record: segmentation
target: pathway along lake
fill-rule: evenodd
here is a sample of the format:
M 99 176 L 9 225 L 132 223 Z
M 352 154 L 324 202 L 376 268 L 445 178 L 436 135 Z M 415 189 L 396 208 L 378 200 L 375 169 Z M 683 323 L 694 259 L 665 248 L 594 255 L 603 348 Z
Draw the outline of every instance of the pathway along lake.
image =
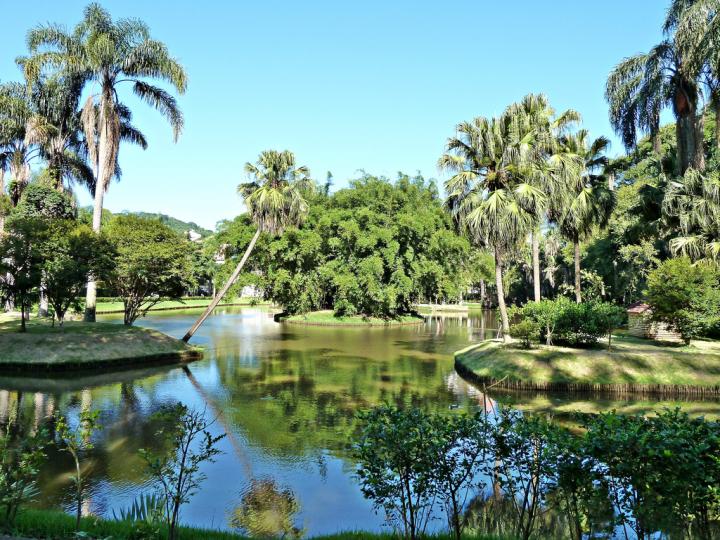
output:
M 452 353 L 485 337 L 494 337 L 495 316 L 491 312 L 429 316 L 425 323 L 415 326 L 356 328 L 315 327 L 274 323 L 271 312 L 261 308 L 220 308 L 199 331 L 193 342 L 208 348 L 204 359 L 186 367 L 158 367 L 87 376 L 47 379 L 0 377 L 0 423 L 16 423 L 21 430 L 33 430 L 49 415 L 59 412 L 75 418 L 81 409 L 101 410 L 102 431 L 97 434 L 89 465 L 89 498 L 84 511 L 109 517 L 130 505 L 136 496 L 151 489 L 139 448 L 155 449 L 157 442 L 152 416 L 162 405 L 180 401 L 217 418 L 212 431 L 229 435 L 220 443 L 224 454 L 203 468 L 208 477 L 191 503 L 183 508 L 182 519 L 185 524 L 228 529 L 229 519 L 251 481 L 273 479 L 279 487 L 292 489 L 300 508 L 294 521 L 309 535 L 356 529 L 382 530 L 384 517 L 375 514 L 354 480 L 355 465 L 350 455 L 355 411 L 386 401 L 410 404 L 437 410 L 474 410 L 483 404 L 482 394 L 454 373 Z M 612 408 L 629 412 L 643 412 L 677 403 L 583 398 L 575 395 L 491 393 L 490 398 L 528 410 L 549 413 L 564 421 L 572 410 L 588 411 Z M 71 460 L 67 454 L 51 450 L 50 461 L 42 472 L 39 505 L 50 508 L 72 507 Z M 157 312 L 137 323 L 180 337 L 195 319 L 197 311 Z M 718 416 L 720 400 L 683 402 L 691 413 Z

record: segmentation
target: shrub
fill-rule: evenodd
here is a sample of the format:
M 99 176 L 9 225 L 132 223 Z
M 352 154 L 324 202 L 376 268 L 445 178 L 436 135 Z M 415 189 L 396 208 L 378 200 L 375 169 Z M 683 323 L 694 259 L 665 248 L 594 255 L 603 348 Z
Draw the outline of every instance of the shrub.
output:
M 541 336 L 549 346 L 556 342 L 574 346 L 590 345 L 597 342 L 600 337 L 607 336 L 609 345 L 612 331 L 624 322 L 624 310 L 614 304 L 599 302 L 574 303 L 566 298 L 562 297 L 555 300 L 545 300 L 538 302 L 530 302 L 515 312 L 521 321 L 532 321 L 538 325 Z M 529 330 L 530 326 L 518 330 Z
M 648 279 L 647 300 L 652 309 L 652 319 L 666 324 L 679 333 L 687 345 L 692 338 L 711 333 L 720 325 L 720 271 L 715 267 L 700 263 L 693 264 L 687 257 L 666 260 L 656 269 L 650 273 Z
M 532 347 L 532 343 L 539 340 L 540 330 L 540 325 L 534 320 L 530 318 L 525 318 L 517 322 L 510 326 L 510 333 L 512 337 L 521 341 L 521 345 L 528 350 Z

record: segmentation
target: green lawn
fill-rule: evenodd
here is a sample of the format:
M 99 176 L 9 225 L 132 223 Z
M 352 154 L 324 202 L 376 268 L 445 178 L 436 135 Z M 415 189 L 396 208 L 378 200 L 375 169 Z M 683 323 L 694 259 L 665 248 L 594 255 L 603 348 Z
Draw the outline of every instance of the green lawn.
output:
M 304 314 L 295 315 L 281 318 L 282 321 L 297 324 L 302 324 L 324 326 L 381 326 L 405 324 L 415 324 L 422 323 L 424 319 L 420 316 L 414 315 L 404 315 L 397 318 L 389 319 L 384 319 L 376 317 L 365 317 L 360 315 L 336 317 L 332 310 L 323 310 Z
M 720 393 L 720 341 L 696 340 L 688 346 L 670 345 L 620 334 L 613 337 L 612 350 L 608 351 L 604 346 L 583 349 L 555 346 L 536 345 L 532 350 L 524 350 L 513 344 L 507 345 L 497 342 L 486 342 L 457 352 L 455 356 L 458 366 L 479 378 L 489 380 L 499 380 L 504 378 L 511 383 L 541 384 L 620 385 L 670 385 L 700 387 L 715 387 Z
M 0 369 L 26 372 L 86 368 L 115 364 L 133 364 L 164 360 L 191 360 L 201 356 L 200 350 L 155 330 L 109 323 L 99 323 L 66 322 L 63 327 L 52 327 L 49 322 L 33 320 L 28 323 L 27 333 L 19 333 L 19 319 L 5 317 L 0 323 Z
M 57 540 L 67 540 L 78 538 L 75 533 L 75 518 L 59 511 L 35 510 L 24 510 L 19 513 L 14 533 L 20 535 L 36 538 L 51 538 Z M 94 538 L 111 538 L 115 540 L 135 538 L 132 534 L 132 526 L 128 523 L 89 517 L 84 517 L 81 523 L 82 530 Z M 235 533 L 206 529 L 185 527 L 180 527 L 179 538 L 183 540 L 241 540 L 249 537 Z M 310 537 L 315 540 L 391 540 L 399 538 L 396 534 L 388 533 L 374 533 L 359 531 L 353 531 L 321 536 Z M 468 540 L 503 540 L 499 537 L 467 535 L 463 537 Z M 438 540 L 451 540 L 451 535 L 429 535 L 427 539 Z M 167 533 L 163 530 L 157 539 L 167 539 Z
M 150 311 L 201 308 L 205 307 L 210 304 L 212 298 L 203 299 L 185 299 L 178 301 L 162 301 L 152 307 Z M 98 314 L 115 313 L 122 313 L 124 309 L 122 302 L 98 302 L 96 309 Z M 228 298 L 223 300 L 220 305 L 222 306 L 233 305 L 250 305 L 253 303 L 252 299 L 245 297 L 240 298 Z M 268 303 L 261 301 L 255 305 L 265 305 Z

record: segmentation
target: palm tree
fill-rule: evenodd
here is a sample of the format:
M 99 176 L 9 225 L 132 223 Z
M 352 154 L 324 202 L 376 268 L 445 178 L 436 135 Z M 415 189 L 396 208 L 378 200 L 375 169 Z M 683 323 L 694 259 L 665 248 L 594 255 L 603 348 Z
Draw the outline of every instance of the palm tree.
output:
M 517 143 L 517 117 L 509 109 L 499 117 L 490 119 L 482 117 L 458 124 L 455 136 L 448 139 L 445 153 L 439 160 L 439 167 L 455 174 L 444 183 L 447 196 L 446 204 L 458 223 L 468 234 L 475 245 L 486 246 L 492 250 L 495 263 L 495 279 L 504 341 L 510 341 L 508 315 L 505 302 L 503 280 L 503 263 L 508 254 L 513 252 L 537 221 L 537 209 L 541 208 L 545 195 L 537 186 L 523 177 L 523 171 L 527 170 L 531 161 L 525 150 L 529 148 Z
M 257 229 L 246 249 L 243 256 L 230 277 L 203 313 L 182 339 L 187 342 L 212 312 L 239 276 L 261 233 L 265 232 L 272 235 L 280 235 L 286 228 L 300 225 L 307 214 L 308 206 L 304 196 L 313 186 L 308 168 L 304 166 L 297 166 L 294 154 L 288 150 L 282 151 L 266 150 L 261 153 L 256 163 L 245 163 L 245 170 L 251 181 L 238 185 L 238 192 L 243 198 L 248 212 Z
M 168 82 L 180 93 L 184 93 L 187 83 L 185 71 L 178 61 L 171 57 L 165 45 L 151 38 L 148 26 L 137 19 L 121 19 L 114 22 L 109 13 L 98 4 L 92 3 L 85 7 L 83 19 L 70 34 L 58 25 L 40 26 L 30 31 L 27 38 L 30 56 L 22 61 L 27 80 L 36 81 L 46 66 L 58 67 L 64 76 L 81 77 L 92 83 L 92 89 L 83 107 L 82 118 L 87 144 L 89 161 L 93 165 L 96 186 L 94 192 L 93 230 L 100 231 L 104 195 L 115 172 L 121 139 L 122 114 L 117 91 L 122 83 L 130 83 L 135 94 L 162 114 L 170 123 L 176 141 L 183 127 L 183 117 L 173 96 L 165 90 L 146 81 L 157 80 Z M 88 284 L 85 320 L 95 321 L 96 284 L 92 278 Z
M 606 180 L 602 173 L 609 160 L 604 154 L 611 144 L 607 138 L 599 137 L 588 143 L 588 130 L 580 130 L 576 133 L 564 137 L 563 141 L 567 151 L 581 157 L 583 166 L 564 192 L 564 196 L 555 198 L 552 213 L 556 215 L 560 230 L 564 237 L 572 242 L 574 247 L 574 274 L 576 302 L 581 303 L 581 273 L 580 242 L 592 233 L 596 227 L 606 227 L 615 204 L 615 193 L 610 189 Z
M 711 10 L 705 12 L 706 19 L 700 27 L 700 8 L 691 9 L 694 4 L 701 5 L 717 4 L 717 0 L 674 0 L 671 5 L 664 26 L 665 39 L 646 53 L 627 58 L 615 67 L 608 77 L 606 88 L 606 98 L 610 105 L 610 116 L 611 124 L 629 150 L 635 147 L 638 131 L 649 133 L 656 153 L 660 152 L 659 132 L 661 111 L 667 106 L 671 107 L 676 118 L 678 173 L 682 175 L 690 167 L 703 171 L 705 166 L 702 126 L 702 117 L 698 115 L 702 98 L 702 80 L 707 68 L 706 54 L 717 49 L 717 41 L 705 39 L 708 25 L 716 27 L 718 23 L 710 24 L 716 13 Z
M 670 248 L 676 254 L 686 255 L 695 261 L 703 261 L 720 265 L 720 175 L 716 172 L 705 174 L 690 169 L 681 179 L 669 182 L 663 202 L 663 214 L 677 220 L 680 235 L 670 241 Z
M 549 197 L 538 201 L 544 203 L 553 198 L 555 193 L 567 183 L 566 178 L 579 164 L 575 156 L 564 151 L 565 147 L 560 144 L 560 139 L 572 125 L 580 120 L 580 114 L 570 108 L 557 116 L 544 94 L 528 94 L 521 101 L 510 106 L 508 110 L 517 123 L 516 137 L 529 161 L 530 170 L 528 175 Z M 538 218 L 536 225 L 530 230 L 534 297 L 535 301 L 541 301 L 540 252 L 539 239 L 542 222 L 546 214 L 546 208 L 539 208 L 535 211 Z

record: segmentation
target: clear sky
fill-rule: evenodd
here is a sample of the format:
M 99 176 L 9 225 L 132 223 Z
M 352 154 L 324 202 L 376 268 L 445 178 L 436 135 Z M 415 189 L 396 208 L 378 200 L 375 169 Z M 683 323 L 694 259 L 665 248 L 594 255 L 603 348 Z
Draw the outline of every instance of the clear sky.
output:
M 607 0 L 593 3 L 579 0 L 458 0 L 454 2 L 398 0 L 331 1 L 107 0 L 100 2 L 116 17 L 139 17 L 149 24 L 154 38 L 164 41 L 190 74 L 188 92 L 179 99 L 187 124 L 179 143 L 173 145 L 170 128 L 155 111 L 129 97 L 137 125 L 146 133 L 150 146 L 145 152 L 125 145 L 120 152 L 123 180 L 111 186 L 105 204 L 111 210 L 160 211 L 213 229 L 216 221 L 237 215 L 243 208 L 234 188 L 244 180 L 242 166 L 264 149 L 291 149 L 321 182 L 331 170 L 339 188 L 361 168 L 370 173 L 394 177 L 398 170 L 443 179 L 435 164 L 456 122 L 501 112 L 504 106 L 530 92 L 545 92 L 556 109 L 578 109 L 592 135 L 611 135 L 603 93 L 607 73 L 621 58 L 645 50 L 658 41 L 667 1 L 659 0 Z M 21 2 L 0 1 L 0 81 L 20 78 L 13 59 L 25 51 L 25 33 L 33 25 L 50 21 L 72 27 L 81 17 L 84 0 L 36 0 Z M 622 152 L 621 144 L 613 137 L 613 155 Z M 81 193 L 81 203 L 90 201 L 86 193 Z

